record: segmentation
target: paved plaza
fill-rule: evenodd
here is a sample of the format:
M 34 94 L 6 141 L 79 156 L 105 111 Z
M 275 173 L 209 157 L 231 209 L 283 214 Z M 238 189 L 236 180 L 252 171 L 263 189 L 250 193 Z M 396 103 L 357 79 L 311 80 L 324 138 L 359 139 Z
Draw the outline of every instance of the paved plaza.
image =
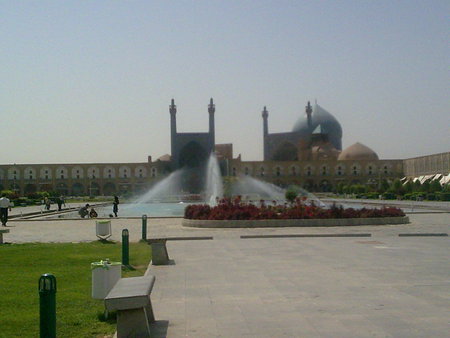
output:
M 150 266 L 150 273 L 157 277 L 152 295 L 153 307 L 157 321 L 153 328 L 154 337 L 447 337 L 450 330 L 450 237 L 428 235 L 450 233 L 450 213 L 409 214 L 411 224 L 384 226 L 246 229 L 206 229 L 182 228 L 180 218 L 148 219 L 148 237 L 179 238 L 166 242 L 172 264 L 165 266 Z M 9 221 L 10 233 L 5 235 L 5 242 L 74 242 L 95 240 L 95 221 L 87 220 L 61 220 Z M 129 229 L 131 240 L 138 241 L 141 235 L 141 219 L 112 219 L 113 240 L 120 241 L 122 228 Z M 180 240 L 179 237 L 197 237 L 208 236 L 213 240 Z M 309 235 L 328 234 L 335 237 L 299 237 Z M 349 234 L 362 237 L 336 237 Z M 420 234 L 429 236 L 405 236 Z

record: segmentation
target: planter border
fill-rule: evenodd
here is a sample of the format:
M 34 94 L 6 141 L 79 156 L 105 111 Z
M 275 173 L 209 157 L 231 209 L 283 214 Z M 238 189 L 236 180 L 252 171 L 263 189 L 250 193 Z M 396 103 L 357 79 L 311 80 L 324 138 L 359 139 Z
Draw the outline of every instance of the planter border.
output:
M 409 224 L 409 219 L 408 215 L 403 217 L 393 217 L 371 218 L 353 218 L 331 219 L 278 219 L 256 220 L 208 220 L 182 219 L 182 226 L 186 227 L 207 228 L 254 228 L 277 227 L 318 227 L 341 226 L 381 225 L 394 224 Z

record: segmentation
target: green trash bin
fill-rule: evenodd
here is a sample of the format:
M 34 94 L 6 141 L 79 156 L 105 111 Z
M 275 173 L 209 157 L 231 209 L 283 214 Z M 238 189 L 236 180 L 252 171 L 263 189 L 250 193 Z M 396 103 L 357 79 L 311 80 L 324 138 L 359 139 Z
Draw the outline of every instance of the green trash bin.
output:
M 91 263 L 92 277 L 92 298 L 97 299 L 104 299 L 117 282 L 121 277 L 121 262 L 111 262 L 107 259 L 96 262 Z

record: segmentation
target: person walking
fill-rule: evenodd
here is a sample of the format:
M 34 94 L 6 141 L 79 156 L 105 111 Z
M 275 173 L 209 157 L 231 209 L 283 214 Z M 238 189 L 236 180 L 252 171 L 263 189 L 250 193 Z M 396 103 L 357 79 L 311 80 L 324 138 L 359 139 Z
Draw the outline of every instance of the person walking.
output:
M 119 200 L 118 196 L 114 196 L 113 208 L 113 212 L 115 217 L 118 217 L 118 208 Z
M 63 203 L 65 207 L 64 197 L 63 196 L 59 196 L 61 197 L 58 197 L 56 201 L 58 206 L 58 211 L 61 211 L 62 209 L 62 207 Z
M 5 194 L 2 194 L 0 200 L 0 221 L 1 219 L 2 226 L 6 226 L 8 219 L 8 210 L 11 211 L 11 209 L 12 205 L 10 201 L 6 196 Z
M 45 208 L 46 210 L 50 210 L 51 204 L 51 202 L 49 198 L 48 197 L 44 197 L 44 202 Z

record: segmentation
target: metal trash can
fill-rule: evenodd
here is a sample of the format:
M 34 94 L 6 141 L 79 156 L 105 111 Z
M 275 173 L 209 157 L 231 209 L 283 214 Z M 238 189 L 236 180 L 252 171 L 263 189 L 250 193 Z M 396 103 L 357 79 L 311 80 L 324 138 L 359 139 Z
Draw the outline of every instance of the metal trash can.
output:
M 92 277 L 92 298 L 97 299 L 104 299 L 117 282 L 121 277 L 121 262 L 111 262 L 107 259 L 96 262 L 91 263 Z

